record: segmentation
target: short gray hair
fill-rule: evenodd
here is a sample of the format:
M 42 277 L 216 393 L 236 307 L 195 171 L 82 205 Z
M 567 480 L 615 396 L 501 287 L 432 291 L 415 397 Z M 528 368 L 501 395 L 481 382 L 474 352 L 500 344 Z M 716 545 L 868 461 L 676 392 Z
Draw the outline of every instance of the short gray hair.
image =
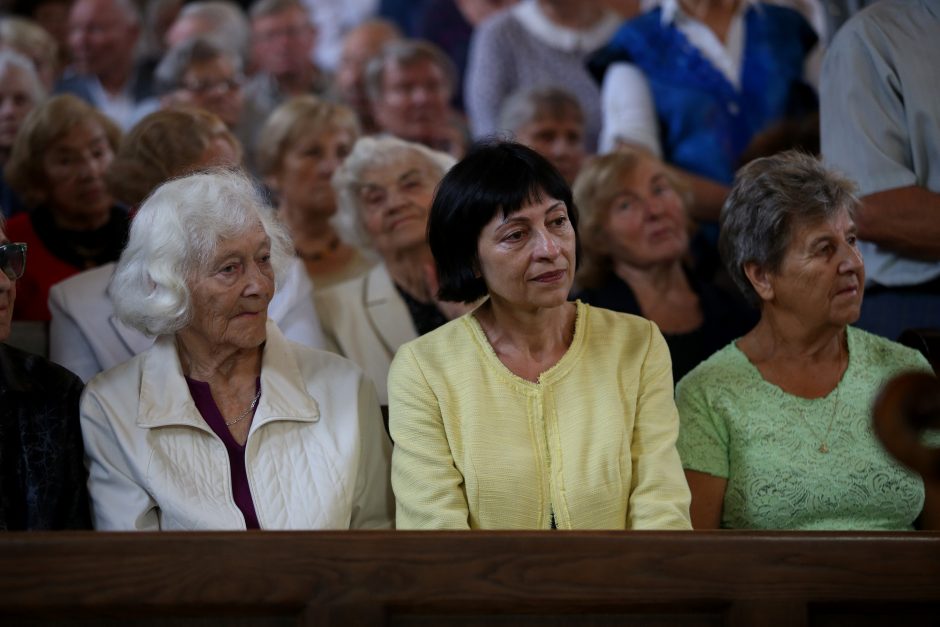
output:
M 26 75 L 29 86 L 29 91 L 34 105 L 41 103 L 47 95 L 46 90 L 37 72 L 36 67 L 32 61 L 21 53 L 11 49 L 0 49 L 0 76 L 4 75 L 12 68 L 18 69 Z
M 216 26 L 211 32 L 203 35 L 221 43 L 226 42 L 228 46 L 244 58 L 249 53 L 250 39 L 250 26 L 244 10 L 237 4 L 229 0 L 202 0 L 184 4 L 177 16 L 176 21 L 186 18 L 195 18 Z
M 366 231 L 362 221 L 359 193 L 362 175 L 366 170 L 391 164 L 411 156 L 423 162 L 429 174 L 436 179 L 435 186 L 456 162 L 455 158 L 448 154 L 433 150 L 421 144 L 406 141 L 392 136 L 383 135 L 364 137 L 358 140 L 344 162 L 333 175 L 332 184 L 336 194 L 338 210 L 331 220 L 341 236 L 347 243 L 365 250 L 372 250 L 371 239 Z
M 779 271 L 791 242 L 792 235 L 798 227 L 830 219 L 845 210 L 854 218 L 859 203 L 854 183 L 846 177 L 827 168 L 814 156 L 795 150 L 789 150 L 772 156 L 754 160 L 739 170 L 732 189 L 721 210 L 719 249 L 730 276 L 751 304 L 759 306 L 761 301 L 744 271 L 745 264 L 753 263 L 770 273 Z
M 188 69 L 195 64 L 209 62 L 221 57 L 227 58 L 232 64 L 236 74 L 240 74 L 242 70 L 242 58 L 236 51 L 207 36 L 199 36 L 184 41 L 169 50 L 160 62 L 154 72 L 155 90 L 158 95 L 164 95 L 181 87 L 183 78 Z
M 157 188 L 143 204 L 133 220 L 127 245 L 120 258 L 109 289 L 116 313 L 123 322 L 151 336 L 178 332 L 189 324 L 192 314 L 189 281 L 210 263 L 221 240 L 239 237 L 260 223 L 271 241 L 271 263 L 277 283 L 281 284 L 293 254 L 290 237 L 253 184 L 244 174 L 235 170 L 217 169 L 172 180 Z
M 364 79 L 366 91 L 371 101 L 376 102 L 382 97 L 384 72 L 387 66 L 391 64 L 403 66 L 408 66 L 423 60 L 430 61 L 441 69 L 449 89 L 452 93 L 457 84 L 457 71 L 453 62 L 439 47 L 428 41 L 417 39 L 394 40 L 387 44 L 378 55 L 372 58 L 367 64 Z
M 506 100 L 500 109 L 499 122 L 499 129 L 514 132 L 525 125 L 543 117 L 561 118 L 572 114 L 584 124 L 584 117 L 583 110 L 576 96 L 566 89 L 555 86 L 535 86 L 520 89 L 514 92 Z

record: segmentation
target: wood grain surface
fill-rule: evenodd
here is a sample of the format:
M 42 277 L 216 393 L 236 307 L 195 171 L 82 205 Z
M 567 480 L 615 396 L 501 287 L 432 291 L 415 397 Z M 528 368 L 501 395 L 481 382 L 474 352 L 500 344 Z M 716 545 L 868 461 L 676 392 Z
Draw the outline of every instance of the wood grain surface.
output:
M 0 625 L 206 625 L 650 625 L 940 625 L 940 533 L 548 532 L 415 533 L 411 532 L 255 532 L 134 534 L 53 532 L 0 534 Z

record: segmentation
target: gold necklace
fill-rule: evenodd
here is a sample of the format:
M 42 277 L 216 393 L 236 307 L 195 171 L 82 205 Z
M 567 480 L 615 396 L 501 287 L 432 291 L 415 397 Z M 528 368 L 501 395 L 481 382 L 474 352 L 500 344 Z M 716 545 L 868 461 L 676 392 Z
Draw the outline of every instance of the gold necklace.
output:
M 828 441 L 837 411 L 839 403 L 839 395 L 842 387 L 838 387 L 831 414 L 827 428 L 823 437 L 819 437 L 811 422 L 806 418 L 804 409 L 800 409 L 800 414 L 801 418 L 816 438 L 819 440 L 820 444 L 818 448 L 818 452 L 824 454 L 828 454 L 830 450 L 828 446 Z
M 836 388 L 836 394 L 827 428 L 823 437 L 819 437 L 811 422 L 806 417 L 805 410 L 801 408 L 800 413 L 801 418 L 813 434 L 820 442 L 818 452 L 822 454 L 828 454 L 830 450 L 828 446 L 828 441 L 837 413 L 841 391 L 841 382 L 844 371 L 840 375 Z M 843 350 L 842 342 L 840 339 L 840 354 L 839 365 L 841 370 Z M 848 366 L 846 362 L 846 371 Z

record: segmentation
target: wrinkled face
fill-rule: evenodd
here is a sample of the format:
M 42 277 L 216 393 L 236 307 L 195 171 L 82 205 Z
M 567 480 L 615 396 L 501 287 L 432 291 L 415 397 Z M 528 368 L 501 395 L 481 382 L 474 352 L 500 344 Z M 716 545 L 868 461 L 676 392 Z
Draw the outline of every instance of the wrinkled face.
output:
M 516 133 L 518 141 L 538 152 L 552 163 L 559 171 L 568 183 L 572 184 L 581 168 L 585 157 L 584 138 L 584 126 L 579 116 L 571 114 L 560 117 L 552 116 L 541 116 L 519 128 Z
M 829 220 L 796 227 L 779 271 L 768 274 L 769 292 L 761 295 L 765 306 L 796 318 L 809 330 L 829 326 L 841 328 L 858 320 L 863 299 L 865 272 L 862 257 L 857 247 L 856 225 L 846 210 Z
M 426 244 L 426 226 L 435 188 L 440 178 L 432 176 L 426 163 L 418 157 L 409 154 L 403 158 L 394 160 L 390 163 L 365 170 L 360 177 L 359 192 L 359 207 L 363 224 L 377 252 L 384 258 L 393 257 L 409 249 Z
M 14 66 L 9 66 L 0 78 L 0 149 L 5 150 L 11 149 L 16 133 L 26 116 L 36 103 L 34 99 L 30 81 L 26 72 Z
M 229 58 L 223 55 L 205 62 L 192 64 L 183 75 L 180 87 L 171 94 L 172 104 L 192 106 L 203 109 L 215 114 L 230 128 L 235 127 L 240 119 L 243 107 L 242 78 Z
M 265 329 L 268 305 L 274 293 L 275 279 L 270 260 L 270 240 L 259 222 L 255 227 L 241 236 L 221 241 L 209 265 L 190 280 L 192 316 L 191 323 L 179 333 L 183 341 L 192 338 L 204 345 L 215 346 L 218 350 L 257 348 L 264 342 L 266 337 Z
M 16 296 L 16 282 L 8 277 L 0 268 L 0 342 L 4 341 L 9 337 L 14 303 Z M 2 228 L 0 228 L 0 246 L 9 242 Z
M 605 241 L 603 245 L 615 261 L 641 268 L 679 261 L 687 251 L 689 243 L 685 208 L 681 198 L 672 185 L 661 162 L 657 160 L 641 158 L 631 175 L 624 177 L 621 190 L 610 203 L 606 222 L 600 237 Z
M 327 216 L 332 215 L 336 209 L 336 202 L 331 180 L 334 173 L 351 151 L 355 138 L 352 132 L 345 128 L 329 128 L 316 133 L 308 133 L 295 139 L 283 155 L 280 170 L 274 177 L 274 186 L 278 191 L 284 204 Z
M 310 52 L 314 46 L 316 32 L 304 8 L 294 6 L 271 15 L 256 18 L 252 23 L 252 35 L 254 60 L 259 70 L 277 76 L 299 73 L 310 64 Z
M 407 65 L 387 63 L 383 73 L 381 97 L 372 104 L 376 121 L 382 130 L 403 139 L 421 143 L 431 143 L 448 125 L 448 103 L 451 93 L 447 80 L 441 68 L 428 59 L 419 59 Z
M 113 152 L 104 131 L 95 119 L 87 119 L 71 129 L 52 144 L 42 157 L 44 171 L 48 185 L 48 201 L 53 214 L 62 220 L 82 222 L 89 220 L 94 221 L 107 216 L 113 201 L 105 183 L 104 176 L 113 159 Z
M 107 74 L 116 63 L 132 58 L 139 34 L 139 27 L 118 5 L 115 0 L 77 0 L 72 8 L 69 19 L 69 44 L 77 70 L 81 73 L 100 75 Z
M 530 310 L 564 304 L 573 283 L 576 264 L 576 235 L 568 217 L 567 208 L 563 202 L 543 195 L 542 200 L 531 203 L 507 217 L 498 212 L 481 232 L 478 242 L 479 269 L 493 303 L 523 310 Z

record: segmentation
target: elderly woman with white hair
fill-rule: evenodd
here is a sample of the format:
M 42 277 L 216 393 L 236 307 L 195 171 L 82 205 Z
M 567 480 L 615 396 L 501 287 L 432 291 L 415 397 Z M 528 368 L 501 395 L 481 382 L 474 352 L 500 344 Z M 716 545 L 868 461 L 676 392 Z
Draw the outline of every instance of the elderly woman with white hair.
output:
M 383 429 L 373 386 L 352 363 L 333 355 L 288 342 L 267 315 L 268 305 L 292 255 L 289 238 L 247 178 L 231 171 L 213 171 L 173 180 L 159 187 L 139 209 L 113 279 L 114 308 L 122 322 L 158 338 L 149 350 L 91 380 L 81 400 L 81 421 L 86 450 L 93 523 L 97 529 L 117 530 L 276 529 L 333 529 L 390 527 L 393 508 L 389 483 L 390 444 Z
M 338 209 L 334 221 L 343 240 L 377 255 L 382 262 L 363 275 L 315 293 L 320 321 L 327 339 L 336 351 L 357 363 L 374 381 L 382 404 L 387 405 L 387 377 L 389 365 L 399 346 L 440 326 L 463 311 L 437 301 L 437 283 L 431 254 L 426 238 L 427 219 L 436 186 L 455 161 L 452 157 L 419 144 L 385 136 L 359 139 L 344 163 L 334 174 L 333 185 L 337 193 Z

